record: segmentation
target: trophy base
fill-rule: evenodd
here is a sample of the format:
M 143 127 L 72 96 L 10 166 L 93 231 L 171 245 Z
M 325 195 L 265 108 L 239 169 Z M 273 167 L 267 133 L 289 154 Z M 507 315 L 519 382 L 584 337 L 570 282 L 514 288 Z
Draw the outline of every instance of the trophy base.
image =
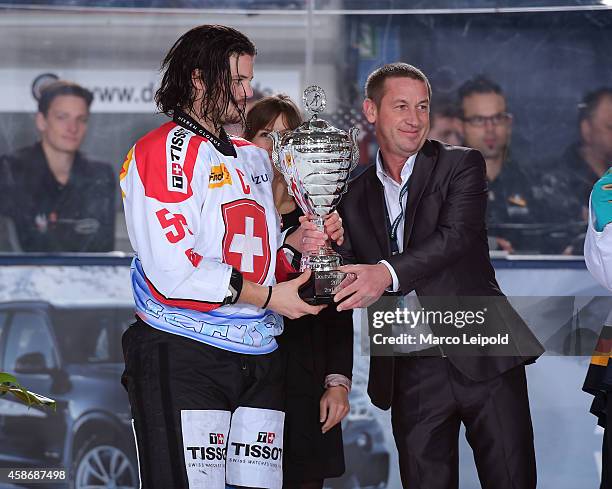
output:
M 313 270 L 310 279 L 300 287 L 298 293 L 301 299 L 309 304 L 314 305 L 332 304 L 334 295 L 339 285 L 343 281 L 347 274 L 341 271 L 337 270 L 319 271 Z M 290 274 L 290 278 L 294 278 L 300 275 L 300 273 Z

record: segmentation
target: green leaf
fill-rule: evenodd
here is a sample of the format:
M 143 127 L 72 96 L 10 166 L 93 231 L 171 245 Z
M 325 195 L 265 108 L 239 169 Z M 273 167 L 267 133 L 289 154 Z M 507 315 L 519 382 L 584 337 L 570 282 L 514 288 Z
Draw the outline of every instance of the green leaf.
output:
M 4 372 L 0 372 L 0 383 L 10 383 L 14 385 L 19 385 L 15 377 L 9 374 Z
M 30 407 L 33 406 L 47 406 L 56 409 L 56 401 L 53 400 L 41 395 L 28 391 L 19 385 L 15 377 L 5 372 L 0 372 L 0 396 L 9 393 Z

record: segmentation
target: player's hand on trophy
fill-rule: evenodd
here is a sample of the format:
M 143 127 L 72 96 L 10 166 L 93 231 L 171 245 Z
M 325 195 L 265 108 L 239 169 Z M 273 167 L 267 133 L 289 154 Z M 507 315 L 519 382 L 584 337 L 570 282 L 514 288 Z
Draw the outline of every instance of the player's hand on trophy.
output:
M 342 225 L 342 220 L 337 212 L 335 211 L 325 217 L 324 226 L 325 232 L 320 231 L 316 225 L 312 221 L 313 215 L 300 216 L 300 226 L 297 230 L 287 237 L 285 242 L 303 254 L 313 253 L 328 244 L 328 238 L 340 245 L 343 243 L 344 229 Z
M 323 305 L 316 306 L 308 304 L 301 299 L 298 294 L 299 287 L 307 282 L 312 272 L 308 268 L 306 271 L 294 279 L 276 284 L 272 289 L 272 294 L 268 306 L 268 308 L 290 319 L 295 319 L 308 314 L 315 315 L 327 306 Z
M 393 280 L 387 267 L 383 264 L 378 264 L 374 265 L 349 265 L 341 266 L 339 270 L 348 274 L 354 274 L 355 278 L 350 277 L 341 283 L 339 292 L 334 295 L 334 302 L 341 302 L 337 307 L 337 311 L 367 307 L 380 298 L 388 287 L 392 285 Z
M 320 422 L 323 423 L 322 428 L 322 433 L 326 433 L 343 419 L 349 412 L 350 408 L 347 389 L 341 386 L 335 386 L 333 387 L 328 387 L 320 400 Z

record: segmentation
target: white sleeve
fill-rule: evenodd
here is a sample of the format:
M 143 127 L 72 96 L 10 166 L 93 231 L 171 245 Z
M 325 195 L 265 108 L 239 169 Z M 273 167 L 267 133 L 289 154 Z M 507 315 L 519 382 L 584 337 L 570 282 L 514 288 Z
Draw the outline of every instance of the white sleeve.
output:
M 200 231 L 201 209 L 206 197 L 207 187 L 198 182 L 208 181 L 200 175 L 202 164 L 195 165 L 195 159 L 199 158 L 199 144 L 190 145 L 188 140 L 183 143 L 189 147 L 183 160 L 194 159 L 190 166 L 185 160 L 182 171 L 173 167 L 180 178 L 175 182 L 164 161 L 164 155 L 155 154 L 147 149 L 146 140 L 141 151 L 139 141 L 129 153 L 120 177 L 122 193 L 130 241 L 141 263 L 149 286 L 156 295 L 173 305 L 202 310 L 209 310 L 220 306 L 227 294 L 232 267 L 218 260 L 208 259 L 194 252 Z M 170 131 L 166 139 L 171 140 L 174 131 Z M 161 163 L 153 160 L 162 159 Z
M 600 284 L 608 289 L 612 290 L 612 225 L 605 226 L 602 232 L 596 231 L 594 227 L 594 217 L 590 205 L 590 197 L 589 199 L 589 222 L 585 241 L 584 252 L 585 261 L 588 269 L 593 276 Z
M 388 292 L 398 292 L 399 290 L 399 280 L 397 275 L 395 271 L 391 265 L 386 260 L 382 260 L 377 263 L 381 263 L 387 267 L 392 278 L 392 285 L 390 288 L 386 288 Z

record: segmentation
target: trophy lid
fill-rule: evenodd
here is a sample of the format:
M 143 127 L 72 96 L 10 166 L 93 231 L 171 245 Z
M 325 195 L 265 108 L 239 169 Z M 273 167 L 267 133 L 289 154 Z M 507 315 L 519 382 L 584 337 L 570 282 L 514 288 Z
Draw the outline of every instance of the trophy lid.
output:
M 318 114 L 324 111 L 326 107 L 326 98 L 325 93 L 321 87 L 312 84 L 303 91 L 303 101 L 306 111 L 313 114 L 311 118 L 292 131 L 284 135 L 281 141 L 281 145 L 291 144 L 292 146 L 301 147 L 308 146 L 312 152 L 313 145 L 320 143 L 337 145 L 350 144 L 351 140 L 349 133 L 333 126 L 323 119 L 318 118 Z

